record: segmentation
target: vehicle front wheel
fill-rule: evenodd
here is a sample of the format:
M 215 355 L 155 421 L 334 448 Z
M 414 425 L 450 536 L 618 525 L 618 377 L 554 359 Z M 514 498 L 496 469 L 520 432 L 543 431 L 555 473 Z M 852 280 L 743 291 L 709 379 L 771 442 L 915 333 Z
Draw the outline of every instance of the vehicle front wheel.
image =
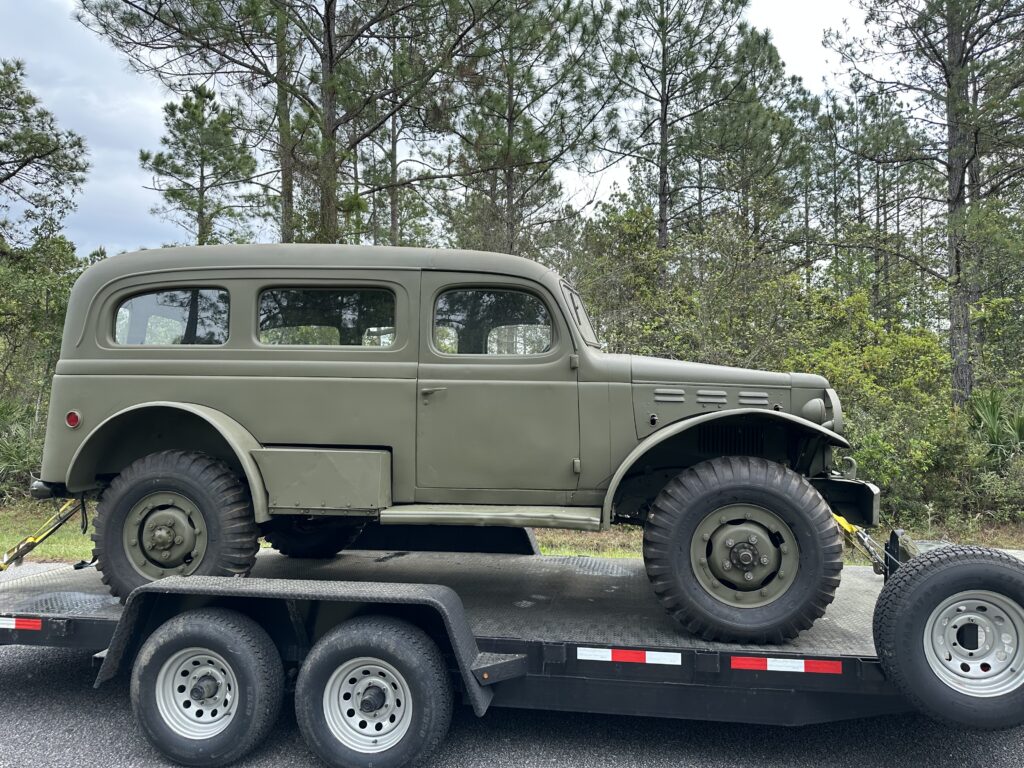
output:
M 782 643 L 810 627 L 834 599 L 842 567 L 842 537 L 825 500 L 805 478 L 780 464 L 754 457 L 725 457 L 704 462 L 684 471 L 669 482 L 653 503 L 644 527 L 644 558 L 648 575 L 665 609 L 686 630 L 705 639 L 731 642 Z
M 332 768 L 402 768 L 419 764 L 439 746 L 449 726 L 452 712 L 452 688 L 441 651 L 423 630 L 398 619 L 371 616 L 352 619 L 332 629 L 316 643 L 300 668 L 295 688 L 295 706 L 298 725 L 309 746 Z
M 138 586 L 171 575 L 244 576 L 253 567 L 258 549 L 258 532 L 248 491 L 225 462 L 202 454 L 170 450 L 148 455 L 132 463 L 116 477 L 100 498 L 93 537 L 97 568 L 113 594 L 124 599 Z

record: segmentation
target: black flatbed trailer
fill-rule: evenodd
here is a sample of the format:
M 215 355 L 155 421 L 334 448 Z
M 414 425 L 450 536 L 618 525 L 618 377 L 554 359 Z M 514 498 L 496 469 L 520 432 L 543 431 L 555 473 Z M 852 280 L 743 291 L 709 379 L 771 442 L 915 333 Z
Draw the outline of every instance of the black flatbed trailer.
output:
M 366 613 L 411 617 L 437 639 L 463 697 L 480 715 L 493 706 L 787 725 L 819 723 L 902 712 L 912 707 L 884 676 L 872 639 L 872 613 L 884 579 L 867 567 L 846 567 L 836 600 L 815 626 L 784 646 L 722 644 L 700 640 L 677 629 L 651 591 L 641 560 L 467 553 L 349 552 L 331 560 L 294 560 L 269 552 L 261 554 L 250 578 L 174 577 L 137 590 L 125 606 L 110 595 L 95 569 L 31 565 L 0 580 L 0 643 L 78 648 L 104 652 L 97 685 L 124 669 L 147 634 L 178 612 L 209 606 L 229 607 L 255 618 L 273 637 L 286 664 L 299 664 L 322 626 Z

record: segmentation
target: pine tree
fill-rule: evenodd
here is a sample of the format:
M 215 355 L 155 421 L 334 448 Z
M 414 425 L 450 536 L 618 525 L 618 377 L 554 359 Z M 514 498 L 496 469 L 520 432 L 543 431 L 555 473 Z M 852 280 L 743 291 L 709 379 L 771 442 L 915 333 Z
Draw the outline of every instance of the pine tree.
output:
M 260 206 L 259 197 L 250 189 L 257 164 L 251 152 L 241 140 L 241 112 L 236 108 L 219 104 L 213 91 L 203 86 L 197 86 L 179 102 L 164 105 L 165 136 L 161 140 L 162 150 L 154 153 L 143 149 L 139 156 L 141 168 L 153 174 L 153 188 L 161 194 L 164 202 L 152 211 L 174 222 L 189 232 L 199 245 L 242 239 L 247 235 L 246 225 Z

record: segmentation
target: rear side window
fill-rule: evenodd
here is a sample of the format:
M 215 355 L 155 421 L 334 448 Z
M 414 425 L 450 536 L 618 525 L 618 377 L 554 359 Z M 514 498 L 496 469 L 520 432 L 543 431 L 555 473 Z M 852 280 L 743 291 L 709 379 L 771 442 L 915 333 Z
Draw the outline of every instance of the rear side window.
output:
M 259 301 L 259 336 L 261 343 L 280 345 L 305 345 L 386 348 L 395 343 L 395 296 L 390 290 L 371 288 L 276 288 L 262 291 Z
M 552 321 L 544 302 L 534 295 L 523 291 L 507 289 L 483 289 L 472 288 L 446 291 L 439 296 L 435 306 L 433 328 L 434 346 L 443 353 L 454 354 L 517 356 L 540 354 L 550 350 L 553 339 Z
M 215 288 L 186 288 L 161 290 L 136 295 L 120 303 L 115 316 L 114 337 L 116 343 L 122 345 L 222 345 L 228 340 L 229 300 L 228 291 Z

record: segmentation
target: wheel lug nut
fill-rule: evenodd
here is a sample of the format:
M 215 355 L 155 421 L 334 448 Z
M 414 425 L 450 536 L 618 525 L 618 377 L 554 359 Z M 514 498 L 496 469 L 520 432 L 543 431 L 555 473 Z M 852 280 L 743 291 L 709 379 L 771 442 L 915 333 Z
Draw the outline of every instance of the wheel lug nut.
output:
M 731 562 L 727 560 L 723 560 L 722 562 L 722 566 L 724 570 L 729 570 L 733 567 L 732 566 Z
M 176 536 L 174 540 L 175 545 L 179 545 L 183 543 L 183 537 L 181 536 Z
M 705 541 L 705 542 L 710 540 L 710 534 L 705 533 L 705 534 L 702 535 L 702 540 Z
M 170 552 L 165 551 L 161 553 L 161 558 L 165 560 L 168 560 L 170 556 Z
M 767 565 L 769 561 L 769 559 L 766 555 L 762 555 L 760 559 L 761 566 L 762 565 Z
M 723 516 L 719 518 L 719 521 L 721 525 L 725 525 L 728 521 L 728 519 L 724 516 Z
M 744 573 L 744 580 L 749 581 L 753 580 L 753 575 L 751 572 L 748 572 Z
M 780 570 L 778 574 L 777 578 L 781 580 L 785 577 L 785 571 L 781 570 Z
M 726 539 L 725 543 L 726 547 L 732 547 L 735 545 L 735 541 L 731 538 L 727 539 Z
M 707 559 L 703 557 L 702 556 L 699 560 L 699 563 L 702 565 L 706 565 L 707 563 Z
M 758 540 L 757 536 L 752 534 L 751 534 L 748 539 L 749 543 L 753 545 L 757 544 Z

